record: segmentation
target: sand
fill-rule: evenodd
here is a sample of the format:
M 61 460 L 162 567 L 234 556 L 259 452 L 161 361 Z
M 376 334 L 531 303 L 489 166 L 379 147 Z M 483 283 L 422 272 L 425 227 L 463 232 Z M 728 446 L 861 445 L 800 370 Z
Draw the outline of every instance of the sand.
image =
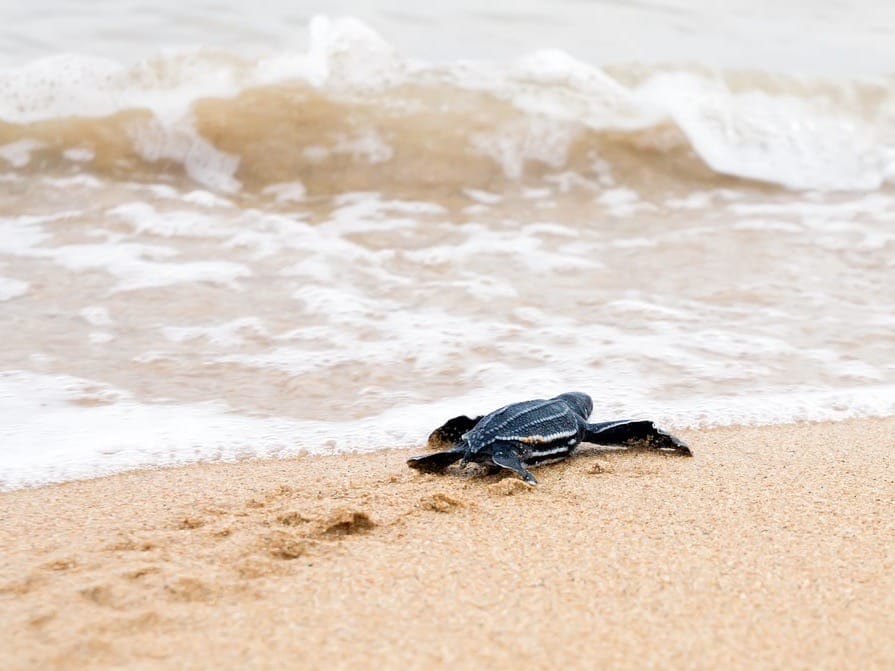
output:
M 697 455 L 691 459 L 654 453 L 586 450 L 572 461 L 536 470 L 541 485 L 532 490 L 513 478 L 422 475 L 405 468 L 406 451 L 384 451 L 370 455 L 214 464 L 141 472 L 0 494 L 0 669 L 453 669 L 895 669 L 895 424 L 895 419 L 683 432 Z

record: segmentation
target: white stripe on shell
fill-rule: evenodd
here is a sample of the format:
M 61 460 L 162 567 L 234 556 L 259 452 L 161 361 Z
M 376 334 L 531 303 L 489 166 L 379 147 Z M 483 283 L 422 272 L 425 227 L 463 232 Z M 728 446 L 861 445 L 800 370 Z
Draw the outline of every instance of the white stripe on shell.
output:
M 573 430 L 541 436 L 539 435 L 515 436 L 496 436 L 493 440 L 500 441 L 508 441 L 519 442 L 527 444 L 531 444 L 546 443 L 561 439 L 576 437 L 578 433 L 577 428 Z
M 565 453 L 567 454 L 571 451 L 569 445 L 563 445 L 561 446 L 544 450 L 533 450 L 530 454 L 530 458 L 552 455 L 553 454 Z

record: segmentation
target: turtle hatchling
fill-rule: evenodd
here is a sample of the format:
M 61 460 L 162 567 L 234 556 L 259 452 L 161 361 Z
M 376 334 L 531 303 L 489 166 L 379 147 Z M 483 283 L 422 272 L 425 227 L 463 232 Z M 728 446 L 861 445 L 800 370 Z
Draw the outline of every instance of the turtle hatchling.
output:
M 487 415 L 473 418 L 463 415 L 451 419 L 429 435 L 428 444 L 434 448 L 448 448 L 443 451 L 411 458 L 407 462 L 410 467 L 421 471 L 438 473 L 459 460 L 463 466 L 470 462 L 482 464 L 491 470 L 508 469 L 520 475 L 526 483 L 537 484 L 536 478 L 526 469 L 532 466 L 559 461 L 570 456 L 581 442 L 609 445 L 640 446 L 692 456 L 690 449 L 682 440 L 656 427 L 651 420 L 621 420 L 593 423 L 587 422 L 593 408 L 591 396 L 580 392 L 570 392 L 548 399 L 540 399 L 510 404 Z

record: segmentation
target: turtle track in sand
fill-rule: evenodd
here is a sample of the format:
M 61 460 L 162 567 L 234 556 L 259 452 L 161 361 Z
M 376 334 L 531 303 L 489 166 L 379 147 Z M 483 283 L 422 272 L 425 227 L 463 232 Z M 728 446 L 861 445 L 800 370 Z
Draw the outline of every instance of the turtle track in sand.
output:
M 135 521 L 127 525 L 114 527 L 91 548 L 74 555 L 47 548 L 41 559 L 20 575 L 0 584 L 0 598 L 22 599 L 20 624 L 34 635 L 50 638 L 58 628 L 75 627 L 82 642 L 58 657 L 58 664 L 115 664 L 122 661 L 110 641 L 124 635 L 134 640 L 182 627 L 197 609 L 201 611 L 235 598 L 263 598 L 267 590 L 284 588 L 282 582 L 325 561 L 333 553 L 364 551 L 351 548 L 356 541 L 389 542 L 375 537 L 399 532 L 409 519 L 424 515 L 461 513 L 477 504 L 457 496 L 456 486 L 447 494 L 442 480 L 432 476 L 428 493 L 410 500 L 400 494 L 407 481 L 419 479 L 415 472 L 383 477 L 372 493 L 364 493 L 350 483 L 340 486 L 323 486 L 315 491 L 299 490 L 285 483 L 275 484 L 235 503 L 172 508 L 164 523 Z M 41 604 L 55 602 L 50 593 L 70 595 L 66 598 L 88 603 L 91 616 L 74 622 L 65 611 Z M 165 657 L 166 651 L 153 651 L 148 643 L 144 655 Z
M 390 461 L 373 466 L 360 454 L 318 462 L 312 477 L 301 477 L 308 463 L 301 459 L 269 462 L 255 466 L 266 474 L 244 478 L 240 465 L 218 464 L 186 469 L 114 476 L 105 483 L 115 491 L 112 497 L 91 498 L 85 508 L 82 490 L 89 491 L 89 483 L 70 483 L 59 490 L 60 499 L 80 512 L 74 517 L 50 519 L 51 510 L 28 519 L 28 525 L 48 529 L 39 544 L 0 564 L 7 569 L 0 580 L 0 608 L 9 614 L 9 631 L 28 638 L 48 668 L 87 668 L 125 665 L 132 659 L 156 659 L 166 663 L 177 656 L 176 642 L 183 632 L 204 625 L 219 612 L 239 613 L 242 603 L 274 601 L 283 593 L 291 594 L 310 619 L 314 604 L 301 601 L 322 590 L 342 594 L 366 589 L 368 577 L 363 570 L 341 575 L 338 584 L 316 588 L 336 559 L 376 557 L 384 545 L 415 544 L 435 518 L 452 517 L 449 536 L 436 543 L 460 542 L 468 523 L 490 513 L 529 504 L 518 500 L 574 496 L 562 477 L 566 471 L 587 469 L 588 458 L 551 467 L 550 487 L 532 488 L 509 474 L 485 475 L 472 468 L 449 479 L 403 468 L 403 453 L 396 451 Z M 417 579 L 413 563 L 407 565 L 407 580 Z M 28 533 L 23 525 L 12 533 Z
M 375 557 L 389 555 L 383 546 L 409 546 L 411 552 L 450 552 L 477 519 L 527 505 L 548 505 L 551 498 L 575 496 L 564 476 L 567 471 L 585 471 L 593 464 L 586 457 L 550 467 L 549 486 L 530 487 L 510 474 L 484 475 L 475 467 L 458 472 L 451 478 L 415 472 L 403 466 L 409 452 L 395 450 L 387 460 L 355 455 L 257 462 L 248 468 L 236 463 L 115 475 L 93 487 L 90 481 L 66 483 L 53 492 L 64 512 L 35 506 L 27 490 L 10 494 L 19 501 L 17 522 L 5 531 L 26 538 L 36 529 L 29 547 L 0 560 L 0 625 L 35 651 L 42 668 L 104 668 L 126 665 L 135 659 L 164 666 L 178 657 L 177 643 L 191 630 L 256 608 L 263 610 L 288 594 L 301 616 L 284 626 L 314 630 L 315 600 L 363 594 L 376 574 Z M 401 567 L 403 581 L 419 581 L 418 556 Z M 328 569 L 333 563 L 355 568 L 334 578 Z M 427 530 L 437 521 L 443 533 L 434 539 Z M 633 462 L 625 471 L 631 477 L 640 466 Z M 609 460 L 630 458 L 609 454 Z

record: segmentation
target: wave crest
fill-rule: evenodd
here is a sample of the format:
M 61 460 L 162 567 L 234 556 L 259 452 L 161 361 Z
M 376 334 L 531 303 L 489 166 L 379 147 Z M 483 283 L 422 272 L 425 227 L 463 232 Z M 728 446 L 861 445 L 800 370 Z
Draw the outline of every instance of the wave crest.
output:
M 40 170 L 73 163 L 119 179 L 148 179 L 176 170 L 205 185 L 226 192 L 300 181 L 310 195 L 363 189 L 494 188 L 503 182 L 538 180 L 551 173 L 572 171 L 586 177 L 630 184 L 740 178 L 800 189 L 875 190 L 895 176 L 895 95 L 890 81 L 823 81 L 757 72 L 719 72 L 700 68 L 620 66 L 600 70 L 559 51 L 540 51 L 512 64 L 458 62 L 437 65 L 406 58 L 360 21 L 316 18 L 309 25 L 310 47 L 306 53 L 280 53 L 253 60 L 223 51 L 199 50 L 171 52 L 131 67 L 98 59 L 61 55 L 0 72 L 0 153 L 16 171 Z

